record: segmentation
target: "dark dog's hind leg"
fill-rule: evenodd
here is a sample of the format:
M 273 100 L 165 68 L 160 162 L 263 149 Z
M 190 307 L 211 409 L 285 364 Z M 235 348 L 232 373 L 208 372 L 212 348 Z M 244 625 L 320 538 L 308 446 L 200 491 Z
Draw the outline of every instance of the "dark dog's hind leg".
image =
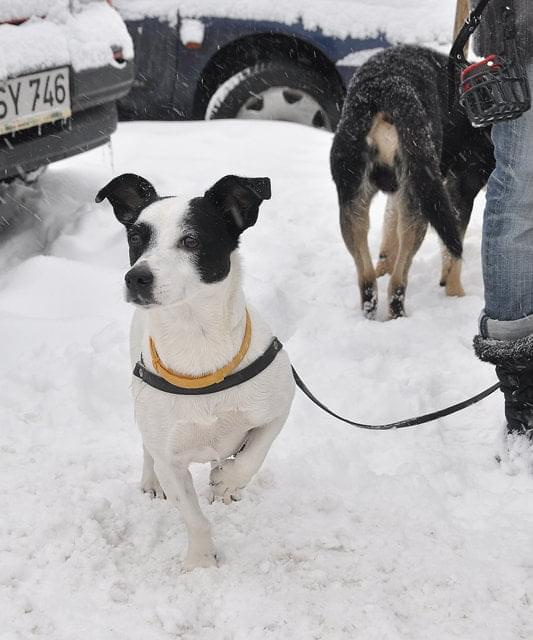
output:
M 428 224 L 426 219 L 418 211 L 410 209 L 403 194 L 399 194 L 397 201 L 398 205 L 398 222 L 399 250 L 389 284 L 389 314 L 391 318 L 397 318 L 405 315 L 404 303 L 409 271 L 413 258 L 420 246 L 425 236 Z
M 492 169 L 492 157 L 486 152 L 485 162 L 480 163 L 477 157 L 472 158 L 473 153 L 470 149 L 464 158 L 458 155 L 458 160 L 449 169 L 445 183 L 453 207 L 457 215 L 459 231 L 462 240 L 465 234 L 471 215 L 475 198 L 485 184 Z M 440 285 L 446 287 L 446 296 L 464 296 L 464 291 L 461 281 L 461 273 L 462 261 L 452 256 L 443 245 L 442 250 L 442 269 Z
M 362 308 L 366 318 L 375 319 L 377 305 L 377 292 L 376 277 L 368 245 L 369 215 L 370 203 L 378 188 L 371 184 L 368 178 L 368 167 L 370 151 L 368 147 L 367 136 L 373 116 L 368 103 L 363 101 L 356 95 L 352 95 L 345 106 L 343 117 L 334 138 L 330 156 L 332 176 L 336 186 L 339 200 L 341 232 L 346 246 L 355 263 L 360 291 Z
M 450 197 L 451 202 L 457 215 L 460 236 L 462 241 L 470 219 L 473 203 L 476 193 L 470 187 L 463 173 L 468 168 L 464 167 L 457 169 L 452 167 L 449 172 L 445 182 L 445 185 Z M 441 246 L 442 262 L 441 277 L 439 282 L 440 286 L 445 287 L 446 295 L 461 297 L 465 294 L 461 281 L 462 260 L 453 256 L 444 245 Z
M 388 195 L 384 216 L 383 233 L 379 256 L 379 259 L 376 265 L 376 275 L 378 278 L 392 273 L 397 257 L 399 244 L 398 231 L 398 204 L 394 195 Z
M 378 297 L 377 292 L 376 274 L 374 269 L 368 244 L 369 216 L 370 203 L 375 191 L 365 180 L 351 202 L 340 205 L 340 223 L 342 235 L 345 243 L 354 260 L 358 277 L 358 281 L 361 297 L 361 304 L 364 315 L 369 319 L 374 319 L 376 314 Z
M 461 280 L 462 260 L 452 256 L 444 245 L 441 246 L 442 258 L 442 268 L 440 286 L 445 287 L 446 296 L 454 296 L 461 297 L 465 295 Z

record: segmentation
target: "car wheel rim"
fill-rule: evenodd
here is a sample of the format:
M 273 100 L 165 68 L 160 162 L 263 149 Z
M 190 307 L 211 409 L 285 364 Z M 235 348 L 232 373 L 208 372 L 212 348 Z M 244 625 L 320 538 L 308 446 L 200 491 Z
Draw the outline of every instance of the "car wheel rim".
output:
M 271 120 L 279 120 L 299 123 L 330 131 L 332 130 L 331 122 L 321 105 L 309 94 L 301 90 L 288 87 L 271 87 L 262 92 L 252 94 L 238 111 L 237 118 L 244 119 Z

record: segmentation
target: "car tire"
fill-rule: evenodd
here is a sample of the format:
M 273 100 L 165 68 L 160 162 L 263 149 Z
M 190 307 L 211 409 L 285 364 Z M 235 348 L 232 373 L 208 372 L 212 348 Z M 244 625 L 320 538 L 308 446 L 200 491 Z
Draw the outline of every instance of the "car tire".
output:
M 334 132 L 339 119 L 342 106 L 342 98 L 325 76 L 313 70 L 283 62 L 259 63 L 259 64 L 242 70 L 221 84 L 210 99 L 205 115 L 205 119 L 238 118 L 268 120 L 281 120 L 301 123 Z

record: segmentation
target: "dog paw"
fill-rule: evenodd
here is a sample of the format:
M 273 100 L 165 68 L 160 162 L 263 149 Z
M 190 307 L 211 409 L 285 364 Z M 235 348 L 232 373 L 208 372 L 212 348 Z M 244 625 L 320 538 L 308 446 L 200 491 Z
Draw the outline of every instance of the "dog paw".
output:
M 389 302 L 389 315 L 390 319 L 394 319 L 402 317 L 406 315 L 404 307 L 405 295 L 405 287 L 400 286 L 395 289 L 390 297 Z
M 447 296 L 463 297 L 465 296 L 465 292 L 461 284 L 462 283 L 458 283 L 450 284 L 448 281 L 444 286 L 446 287 L 445 291 Z
M 363 313 L 366 318 L 373 321 L 376 317 L 377 309 L 378 298 L 377 300 L 377 291 L 373 283 L 367 283 L 362 287 L 361 292 L 362 296 L 361 300 L 362 300 L 361 304 Z
M 221 501 L 227 505 L 231 504 L 233 502 L 237 502 L 241 500 L 240 489 L 236 488 L 231 488 L 222 486 L 221 484 L 217 485 L 211 485 L 208 499 L 210 503 L 217 501 Z
M 149 477 L 141 479 L 141 489 L 143 493 L 148 494 L 151 498 L 166 499 L 166 496 L 155 474 L 154 474 Z
M 183 563 L 182 569 L 182 573 L 188 573 L 199 568 L 209 568 L 218 566 L 218 557 L 216 553 L 212 551 L 203 553 L 195 552 L 189 552 Z
M 241 498 L 240 490 L 246 486 L 248 479 L 236 469 L 234 460 L 228 460 L 221 466 L 213 468 L 210 475 L 210 503 L 220 499 L 224 504 L 228 504 L 239 501 Z

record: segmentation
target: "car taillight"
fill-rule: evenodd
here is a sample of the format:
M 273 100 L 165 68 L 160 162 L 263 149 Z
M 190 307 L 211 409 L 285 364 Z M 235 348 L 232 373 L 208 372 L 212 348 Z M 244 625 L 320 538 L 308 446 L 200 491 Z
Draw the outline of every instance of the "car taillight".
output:
M 123 51 L 122 47 L 120 47 L 112 46 L 112 51 L 114 60 L 117 62 L 122 63 L 125 61 L 124 58 Z

